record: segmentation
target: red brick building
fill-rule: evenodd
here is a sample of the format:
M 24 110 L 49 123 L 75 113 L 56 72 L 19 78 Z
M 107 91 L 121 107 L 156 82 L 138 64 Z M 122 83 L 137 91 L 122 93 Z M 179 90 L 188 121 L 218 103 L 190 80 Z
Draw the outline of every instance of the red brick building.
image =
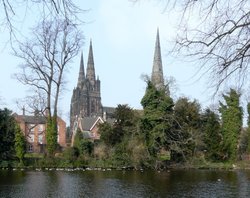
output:
M 78 129 L 83 133 L 84 138 L 93 140 L 98 140 L 100 139 L 100 135 L 98 131 L 98 125 L 105 122 L 104 121 L 101 117 L 83 117 L 85 118 L 80 118 L 76 119 L 74 123 L 74 127 L 71 142 L 71 144 L 73 147 L 75 135 Z
M 46 144 L 46 117 L 42 116 L 19 115 L 15 114 L 14 113 L 14 116 L 16 120 L 24 134 L 28 144 L 27 146 L 27 150 L 28 152 L 41 153 L 45 152 Z M 58 117 L 57 121 L 58 131 L 58 136 L 57 140 L 59 145 L 62 147 L 66 147 L 66 125 L 65 121 Z

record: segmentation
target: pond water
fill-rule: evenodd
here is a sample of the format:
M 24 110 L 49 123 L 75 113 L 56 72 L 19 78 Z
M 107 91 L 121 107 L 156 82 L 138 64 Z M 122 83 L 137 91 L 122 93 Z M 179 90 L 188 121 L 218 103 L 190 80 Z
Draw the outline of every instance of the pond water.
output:
M 14 171 L 0 170 L 0 197 L 12 197 L 16 198 L 27 197 L 37 198 L 58 197 L 98 197 L 117 198 L 121 197 L 125 198 L 134 197 L 138 198 L 143 197 L 205 197 L 250 197 L 250 171 L 242 171 L 238 170 L 232 171 L 190 170 L 172 170 L 163 172 L 149 171 L 120 171 L 116 170 L 108 171 L 89 171 L 91 170 L 70 172 L 66 171 Z

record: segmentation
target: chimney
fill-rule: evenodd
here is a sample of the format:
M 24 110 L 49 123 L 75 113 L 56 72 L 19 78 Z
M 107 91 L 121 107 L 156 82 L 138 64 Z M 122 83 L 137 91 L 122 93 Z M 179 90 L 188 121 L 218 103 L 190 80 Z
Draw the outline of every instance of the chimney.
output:
M 25 109 L 24 105 L 22 109 L 23 115 L 24 117 L 25 115 Z

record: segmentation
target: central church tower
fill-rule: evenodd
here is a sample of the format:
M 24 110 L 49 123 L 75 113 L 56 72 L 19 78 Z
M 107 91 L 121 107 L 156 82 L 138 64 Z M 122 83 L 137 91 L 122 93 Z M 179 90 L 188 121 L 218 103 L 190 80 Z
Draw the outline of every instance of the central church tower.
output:
M 74 121 L 77 117 L 94 117 L 101 116 L 102 114 L 101 94 L 100 85 L 101 83 L 98 76 L 96 80 L 95 71 L 93 53 L 92 45 L 92 41 L 90 41 L 89 52 L 87 65 L 86 76 L 85 74 L 84 67 L 83 54 L 81 54 L 80 66 L 78 79 L 77 86 L 78 87 L 74 88 L 71 100 L 70 113 L 70 128 L 72 129 Z

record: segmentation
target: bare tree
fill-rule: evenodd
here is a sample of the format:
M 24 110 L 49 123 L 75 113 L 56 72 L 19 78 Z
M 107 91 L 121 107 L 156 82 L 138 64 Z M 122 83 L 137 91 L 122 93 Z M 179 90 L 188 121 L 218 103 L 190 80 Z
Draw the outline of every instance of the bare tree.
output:
M 64 80 L 65 70 L 67 70 L 69 66 L 69 62 L 77 55 L 82 44 L 83 38 L 81 33 L 74 24 L 67 20 L 60 20 L 56 19 L 52 21 L 43 20 L 37 27 L 35 27 L 32 31 L 33 36 L 25 42 L 19 44 L 19 49 L 13 54 L 23 60 L 23 64 L 20 65 L 20 72 L 15 75 L 18 80 L 25 85 L 33 88 L 34 97 L 31 100 L 36 101 L 32 107 L 40 106 L 41 108 L 45 100 L 45 109 L 42 109 L 42 112 L 46 112 L 47 122 L 47 132 L 49 131 L 49 127 L 51 124 L 54 132 L 54 136 L 57 136 L 57 118 L 58 100 L 64 84 Z M 54 137 L 54 141 L 56 141 L 56 137 Z
M 202 61 L 203 71 L 210 72 L 212 79 L 214 83 L 212 83 L 218 90 L 222 84 L 228 80 L 235 80 L 234 83 L 239 83 L 240 86 L 245 83 L 248 76 L 248 67 L 250 59 L 250 6 L 249 1 L 245 0 L 235 1 L 237 0 L 208 0 L 204 1 L 188 0 L 183 0 L 181 5 L 183 11 L 183 21 L 182 19 L 183 28 L 178 35 L 176 45 L 176 49 L 195 57 Z M 191 24 L 192 17 L 196 17 L 196 24 Z
M 78 14 L 83 11 L 71 1 L 73 0 L 20 0 L 22 1 L 16 0 L 0 0 L 0 7 L 2 10 L 2 15 L 0 15 L 0 22 L 1 26 L 6 28 L 8 29 L 11 36 L 14 34 L 17 29 L 15 25 L 15 23 L 20 17 L 20 13 L 21 15 L 19 8 L 22 7 L 27 10 L 32 9 L 36 9 L 36 14 L 41 14 L 42 16 L 46 15 L 50 15 L 54 16 L 56 15 L 68 19 L 78 19 Z M 25 14 L 23 15 L 26 15 L 26 11 Z
M 249 0 L 155 0 L 164 4 L 163 10 L 166 12 L 171 12 L 176 11 L 179 13 L 178 30 L 174 51 L 186 55 L 193 60 L 200 60 L 202 74 L 209 73 L 211 78 L 211 85 L 217 88 L 217 90 L 229 80 L 234 80 L 234 84 L 243 85 L 247 83 L 250 59 L 250 4 Z M 136 3 L 138 0 L 134 0 Z
M 73 24 L 71 24 L 67 21 L 56 20 L 54 21 L 47 21 L 45 20 L 32 30 L 33 38 L 29 39 L 25 42 L 19 44 L 19 50 L 15 51 L 14 55 L 22 59 L 24 62 L 20 67 L 21 71 L 15 75 L 18 80 L 25 85 L 32 87 L 36 96 L 35 100 L 39 100 L 43 101 L 42 98 L 46 95 L 46 107 L 48 115 L 56 115 L 59 96 L 62 87 L 64 83 L 63 79 L 64 71 L 68 68 L 69 64 L 68 64 L 78 53 L 82 43 L 82 35 Z

